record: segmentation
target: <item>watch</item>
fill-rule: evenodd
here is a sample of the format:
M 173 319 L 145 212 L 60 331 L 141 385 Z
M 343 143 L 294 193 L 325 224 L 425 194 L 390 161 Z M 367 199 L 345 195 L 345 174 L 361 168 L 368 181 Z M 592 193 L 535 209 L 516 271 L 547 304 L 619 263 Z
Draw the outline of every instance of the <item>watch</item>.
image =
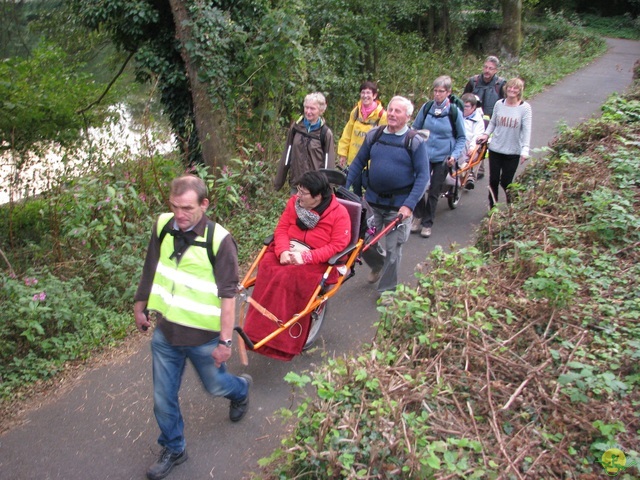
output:
M 232 340 L 230 339 L 226 340 L 219 340 L 219 345 L 223 345 L 229 348 L 231 348 L 232 344 Z

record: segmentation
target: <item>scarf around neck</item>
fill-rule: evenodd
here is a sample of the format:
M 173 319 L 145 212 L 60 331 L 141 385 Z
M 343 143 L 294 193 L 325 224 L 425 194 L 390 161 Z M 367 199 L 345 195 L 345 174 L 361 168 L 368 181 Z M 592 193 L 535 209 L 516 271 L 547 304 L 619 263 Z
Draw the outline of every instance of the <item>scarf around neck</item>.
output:
M 364 120 L 367 120 L 370 114 L 375 111 L 378 106 L 378 102 L 374 100 L 369 108 L 367 108 L 363 105 L 361 106 L 360 111 L 361 115 Z
M 322 200 L 320 204 L 316 207 L 314 209 L 308 210 L 300 205 L 300 198 L 296 199 L 295 204 L 295 208 L 297 216 L 296 223 L 301 230 L 307 230 L 315 228 L 324 212 L 328 207 L 332 199 L 332 194 L 330 196 Z
M 312 124 L 305 118 L 303 118 L 303 124 L 307 130 L 307 132 L 310 132 L 319 129 L 322 125 L 322 121 L 320 117 L 317 122 L 313 124 Z

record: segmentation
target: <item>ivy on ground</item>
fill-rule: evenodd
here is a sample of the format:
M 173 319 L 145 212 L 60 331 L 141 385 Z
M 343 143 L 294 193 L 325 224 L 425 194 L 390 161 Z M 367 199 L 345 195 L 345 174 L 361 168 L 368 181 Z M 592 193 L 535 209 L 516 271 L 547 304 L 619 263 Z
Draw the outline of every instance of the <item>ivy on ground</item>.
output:
M 295 411 L 284 411 L 298 420 L 280 448 L 262 462 L 261 478 L 525 478 L 598 478 L 604 473 L 620 474 L 619 478 L 637 477 L 640 391 L 640 207 L 640 180 L 638 102 L 631 97 L 610 102 L 603 118 L 565 132 L 552 147 L 552 154 L 530 166 L 514 188 L 517 199 L 510 207 L 492 213 L 483 223 L 477 245 L 448 253 L 436 248 L 417 276 L 416 286 L 399 288 L 390 307 L 382 307 L 376 338 L 359 357 L 333 359 L 312 375 L 291 374 L 287 379 L 297 385 L 313 384 L 318 396 L 302 400 Z M 604 469 L 613 448 L 625 453 L 628 471 Z

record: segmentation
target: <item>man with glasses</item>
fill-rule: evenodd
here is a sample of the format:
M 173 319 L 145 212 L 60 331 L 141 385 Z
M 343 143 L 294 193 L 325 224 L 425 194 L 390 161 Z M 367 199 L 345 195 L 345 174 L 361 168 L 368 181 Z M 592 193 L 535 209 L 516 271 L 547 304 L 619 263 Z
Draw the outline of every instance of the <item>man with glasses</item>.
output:
M 488 56 L 484 62 L 482 74 L 478 74 L 470 77 L 464 89 L 463 94 L 472 93 L 476 95 L 480 100 L 484 114 L 484 123 L 486 128 L 493 113 L 495 103 L 499 100 L 505 97 L 505 88 L 506 80 L 498 75 L 500 64 L 499 59 L 495 56 Z M 484 158 L 479 167 L 477 178 L 481 180 L 484 176 Z

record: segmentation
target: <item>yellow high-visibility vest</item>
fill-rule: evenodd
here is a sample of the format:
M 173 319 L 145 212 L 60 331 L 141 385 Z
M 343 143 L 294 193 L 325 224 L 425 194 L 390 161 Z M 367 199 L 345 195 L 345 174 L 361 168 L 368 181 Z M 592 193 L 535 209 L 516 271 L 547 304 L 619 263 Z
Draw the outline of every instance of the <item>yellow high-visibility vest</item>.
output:
M 147 307 L 162 314 L 168 321 L 185 326 L 210 331 L 220 331 L 221 300 L 218 295 L 218 290 L 212 265 L 207 252 L 206 242 L 207 230 L 211 227 L 207 225 L 203 236 L 196 237 L 197 244 L 189 246 L 179 260 L 170 258 L 174 251 L 174 239 L 172 235 L 165 235 L 160 246 L 160 254 Z M 215 255 L 222 241 L 230 232 L 219 225 L 215 225 L 212 243 L 213 251 Z M 172 212 L 160 215 L 157 224 L 157 233 L 159 237 L 164 226 L 174 218 Z

